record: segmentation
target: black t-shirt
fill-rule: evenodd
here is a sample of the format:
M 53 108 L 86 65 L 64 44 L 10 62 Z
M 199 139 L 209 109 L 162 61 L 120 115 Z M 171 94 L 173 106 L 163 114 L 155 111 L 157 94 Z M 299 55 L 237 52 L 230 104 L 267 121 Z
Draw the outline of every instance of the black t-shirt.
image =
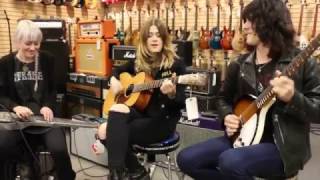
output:
M 19 98 L 22 100 L 22 105 L 30 107 L 33 111 L 38 112 L 39 112 L 40 109 L 39 104 L 41 104 L 40 100 L 41 98 L 41 94 L 39 88 L 39 87 L 42 83 L 43 79 L 43 74 L 40 66 L 38 66 L 38 72 L 35 72 L 35 62 L 29 63 L 24 63 L 15 58 L 15 59 L 14 82 L 18 93 Z M 36 91 L 35 89 L 35 84 L 37 79 L 38 81 L 38 87 Z
M 265 89 L 270 85 L 270 81 L 273 77 L 274 76 L 276 63 L 274 61 L 270 61 L 269 63 L 256 65 L 256 69 L 257 85 L 257 94 L 259 94 L 260 95 L 263 91 Z M 267 116 L 265 122 L 264 132 L 262 137 L 261 142 L 274 142 L 273 137 L 273 125 L 270 117 L 270 113 L 267 113 Z
M 29 63 L 24 63 L 19 60 L 15 58 L 14 80 L 14 82 L 18 93 L 19 99 L 20 97 L 22 103 L 21 105 L 25 106 L 31 109 L 36 114 L 40 112 L 41 106 L 41 87 L 43 79 L 43 73 L 39 65 L 38 68 L 38 72 L 35 71 L 35 62 Z M 36 134 L 40 134 L 47 131 L 49 129 L 47 128 L 33 127 L 29 127 L 24 130 L 24 131 L 29 133 Z M 36 91 L 35 89 L 35 84 L 37 79 L 38 81 L 38 87 Z

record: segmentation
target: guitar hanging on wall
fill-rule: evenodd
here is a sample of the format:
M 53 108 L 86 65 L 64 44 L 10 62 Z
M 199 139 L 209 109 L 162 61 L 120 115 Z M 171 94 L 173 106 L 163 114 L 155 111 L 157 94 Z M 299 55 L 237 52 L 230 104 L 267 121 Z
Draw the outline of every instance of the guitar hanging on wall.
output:
M 217 3 L 217 26 L 212 29 L 212 35 L 210 41 L 210 47 L 213 49 L 221 49 L 221 45 L 220 41 L 222 36 L 222 32 L 220 32 L 220 8 L 221 10 L 220 0 L 218 0 Z
M 228 30 L 225 25 L 223 31 L 223 37 L 220 42 L 221 43 L 222 49 L 227 50 L 232 50 L 232 44 L 231 46 L 232 39 L 234 35 L 234 33 L 232 29 L 232 13 L 233 7 L 232 0 L 229 0 L 228 4 L 230 9 L 229 21 L 229 25 Z
M 306 37 L 302 32 L 302 26 L 304 10 L 304 6 L 306 5 L 306 0 L 301 0 L 300 9 L 300 13 L 298 29 L 297 35 L 296 39 L 297 45 L 299 48 L 299 49 L 303 50 L 308 44 L 309 43 Z
M 211 33 L 209 29 L 209 12 L 210 8 L 209 1 L 207 0 L 206 3 L 206 29 L 201 28 L 201 35 L 199 45 L 200 49 L 209 49 L 209 42 L 211 35 Z
M 232 45 L 233 50 L 238 51 L 236 52 L 240 52 L 245 49 L 245 36 L 242 30 L 242 13 L 243 7 L 244 5 L 243 0 L 240 0 L 240 24 L 238 29 L 237 27 L 237 29 L 231 43 Z

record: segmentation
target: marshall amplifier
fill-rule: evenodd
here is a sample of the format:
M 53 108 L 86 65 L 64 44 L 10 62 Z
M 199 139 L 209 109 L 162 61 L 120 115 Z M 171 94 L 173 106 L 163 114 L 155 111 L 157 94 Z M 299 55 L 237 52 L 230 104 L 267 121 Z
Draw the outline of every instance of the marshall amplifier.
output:
M 133 46 L 128 46 L 120 45 L 118 46 L 113 46 L 112 53 L 113 66 L 120 66 L 130 61 L 135 61 L 136 57 L 136 48 Z
M 46 19 L 33 19 L 32 21 L 36 23 L 39 27 L 43 34 L 43 41 L 50 41 L 48 42 L 55 41 L 64 41 L 66 38 L 66 23 L 64 20 Z
M 103 87 L 107 85 L 108 77 L 101 77 L 92 75 L 88 75 L 76 73 L 69 73 L 68 75 L 67 88 L 67 92 L 75 94 L 99 99 L 103 99 L 103 89 L 108 87 Z
M 193 52 L 192 41 L 180 40 L 173 41 L 173 44 L 177 45 L 176 46 L 176 52 L 179 57 L 185 62 L 186 66 L 191 66 L 192 64 Z
M 218 92 L 220 88 L 221 84 L 221 71 L 219 71 L 215 68 L 209 69 L 200 69 L 192 67 L 187 67 L 187 73 L 199 73 L 206 74 L 207 76 L 207 81 L 208 81 L 206 86 L 190 86 L 190 88 L 188 88 L 187 87 L 186 92 L 191 92 L 196 94 L 209 95 L 216 95 Z

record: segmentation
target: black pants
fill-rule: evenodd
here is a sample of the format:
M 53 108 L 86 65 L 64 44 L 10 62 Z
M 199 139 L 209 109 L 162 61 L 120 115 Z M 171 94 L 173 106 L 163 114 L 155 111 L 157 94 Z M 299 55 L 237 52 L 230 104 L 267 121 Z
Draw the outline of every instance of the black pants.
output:
M 111 168 L 123 168 L 125 167 L 129 169 L 129 171 L 133 170 L 139 167 L 138 161 L 134 154 L 132 150 L 132 144 L 139 144 L 141 145 L 155 143 L 160 141 L 170 136 L 174 131 L 167 127 L 166 122 L 161 119 L 155 119 L 150 117 L 146 117 L 134 109 L 130 107 L 130 113 L 110 112 L 109 113 L 107 129 L 107 139 L 104 143 L 108 150 L 108 166 Z
M 35 134 L 23 133 L 30 146 L 33 152 L 34 152 L 39 145 L 43 145 L 51 154 L 54 161 L 55 166 L 58 176 L 59 180 L 72 180 L 75 178 L 75 174 L 72 169 L 71 162 L 68 152 L 65 139 L 65 134 L 61 128 L 51 128 L 51 129 L 41 134 Z M 31 165 L 35 160 L 35 159 L 26 147 L 25 143 L 22 137 L 21 132 L 17 131 L 0 131 L 0 164 L 3 164 L 7 161 L 13 158 L 18 161 L 23 160 L 28 160 Z M 0 172 L 0 177 L 5 177 L 1 173 L 5 173 L 3 167 Z M 27 154 L 27 156 L 24 155 Z

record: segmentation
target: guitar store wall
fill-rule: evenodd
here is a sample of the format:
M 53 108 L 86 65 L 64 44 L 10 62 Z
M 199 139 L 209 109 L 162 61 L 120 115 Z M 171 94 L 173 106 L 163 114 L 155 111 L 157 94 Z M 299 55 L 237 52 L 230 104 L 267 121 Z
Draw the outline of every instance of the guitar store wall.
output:
M 9 20 L 11 28 L 11 37 L 13 37 L 17 23 L 18 19 L 22 18 L 26 18 L 35 19 L 36 17 L 43 18 L 57 18 L 66 20 L 71 18 L 74 19 L 77 17 L 81 19 L 92 19 L 96 16 L 100 17 L 99 14 L 104 14 L 102 11 L 105 9 L 96 9 L 76 8 L 70 7 L 63 5 L 59 6 L 53 5 L 45 5 L 41 3 L 31 3 L 25 0 L 0 0 L 0 39 L 1 37 L 0 46 L 0 57 L 7 54 L 10 49 L 9 42 L 9 38 L 8 27 L 5 15 L 3 10 L 6 10 Z M 71 29 L 72 43 L 75 38 L 75 33 L 74 28 Z M 76 25 L 72 25 L 72 27 L 76 27 Z M 13 51 L 15 48 L 13 43 L 13 45 Z
M 56 17 L 65 19 L 77 17 L 81 19 L 94 19 L 95 16 L 102 17 L 105 15 L 116 20 L 117 27 L 121 28 L 121 11 L 124 7 L 124 3 L 122 2 L 111 5 L 107 8 L 100 8 L 92 9 L 68 7 L 64 5 L 60 6 L 50 5 L 44 5 L 40 3 L 30 3 L 24 0 L 0 0 L 0 57 L 8 53 L 10 48 L 9 43 L 9 36 L 7 23 L 5 17 L 4 10 L 6 10 L 10 21 L 12 38 L 17 22 L 17 20 L 23 17 L 34 18 L 37 16 L 44 18 Z M 131 15 L 132 19 L 132 29 L 138 29 L 138 9 L 141 8 L 141 21 L 142 23 L 148 16 L 153 14 L 157 16 L 158 8 L 160 13 L 160 18 L 165 21 L 165 13 L 166 7 L 169 8 L 169 15 L 168 24 L 170 28 L 173 20 L 175 20 L 176 29 L 180 27 L 184 28 L 184 10 L 185 0 L 179 0 L 175 1 L 175 17 L 172 17 L 171 2 L 163 0 L 131 0 L 126 4 L 125 11 L 126 12 L 131 9 L 133 13 L 124 13 L 124 30 L 129 26 L 129 20 L 128 16 Z M 199 7 L 198 22 L 198 31 L 202 27 L 206 28 L 206 4 L 207 2 L 210 8 L 209 13 L 209 29 L 217 25 L 217 1 L 197 0 L 199 1 L 190 0 L 186 1 L 188 8 L 188 17 L 187 30 L 193 30 L 195 22 L 195 2 L 197 2 Z M 220 30 L 224 26 L 229 26 L 229 19 L 230 11 L 228 2 L 232 2 L 233 6 L 232 11 L 232 27 L 235 28 L 239 23 L 239 0 L 227 1 L 229 0 L 220 0 L 221 9 L 220 16 Z M 306 4 L 304 9 L 301 32 L 306 35 L 310 34 L 313 28 L 316 3 L 316 0 L 301 1 Z M 298 28 L 301 4 L 299 0 L 289 0 L 288 5 L 290 9 L 295 27 Z M 71 30 L 72 40 L 72 44 L 75 36 L 73 27 Z M 317 33 L 320 32 L 319 18 L 318 17 L 317 26 Z M 251 1 L 244 0 L 245 5 Z M 150 11 L 148 15 L 148 7 Z

